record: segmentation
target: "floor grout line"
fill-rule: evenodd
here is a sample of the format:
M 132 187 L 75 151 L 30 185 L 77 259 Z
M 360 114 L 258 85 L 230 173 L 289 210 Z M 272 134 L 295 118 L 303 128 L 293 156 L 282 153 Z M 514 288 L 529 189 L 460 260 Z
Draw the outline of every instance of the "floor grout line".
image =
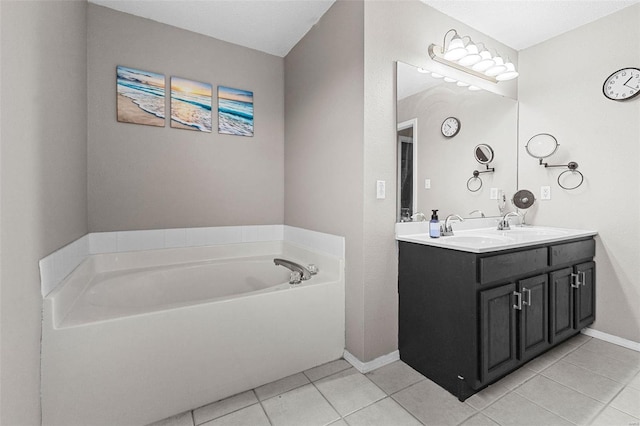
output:
M 273 426 L 274 424 L 269 415 L 262 402 L 258 397 L 256 391 L 255 393 L 255 388 L 251 390 L 254 394 L 254 395 L 258 401 L 258 403 L 263 411 L 270 425 Z
M 533 404 L 554 415 L 555 416 L 567 421 L 568 422 L 575 425 L 577 423 L 575 423 L 569 419 L 558 413 L 556 413 L 537 403 L 526 396 L 517 392 L 513 391 L 519 396 L 525 399 Z M 594 416 L 589 419 L 588 418 L 588 423 L 591 423 L 595 418 L 595 416 Z M 573 391 L 573 389 L 566 387 L 570 390 Z M 561 384 L 562 386 L 567 387 L 565 386 Z

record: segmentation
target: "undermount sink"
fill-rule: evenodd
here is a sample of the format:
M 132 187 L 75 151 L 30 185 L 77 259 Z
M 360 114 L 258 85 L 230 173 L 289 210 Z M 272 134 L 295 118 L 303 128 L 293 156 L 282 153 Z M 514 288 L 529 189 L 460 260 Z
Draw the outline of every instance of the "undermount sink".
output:
M 441 241 L 444 243 L 459 244 L 465 244 L 481 246 L 485 246 L 498 245 L 513 242 L 513 239 L 506 237 L 494 236 L 472 235 L 459 236 L 453 235 L 455 236 L 443 237 Z
M 508 237 L 511 236 L 561 236 L 566 235 L 570 232 L 568 230 L 560 229 L 556 229 L 533 227 L 519 227 L 515 228 L 511 228 L 510 230 L 495 230 L 499 235 Z

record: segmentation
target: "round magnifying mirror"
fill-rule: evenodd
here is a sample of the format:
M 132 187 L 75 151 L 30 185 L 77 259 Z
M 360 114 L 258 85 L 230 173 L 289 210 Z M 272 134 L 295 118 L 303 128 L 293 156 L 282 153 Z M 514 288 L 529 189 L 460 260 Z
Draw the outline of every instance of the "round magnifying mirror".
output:
M 532 192 L 525 189 L 523 189 L 516 192 L 513 197 L 512 201 L 515 206 L 520 209 L 527 209 L 531 207 L 535 202 L 535 198 Z
M 474 156 L 477 162 L 481 164 L 489 164 L 493 160 L 494 156 L 494 152 L 490 146 L 486 144 L 478 144 L 474 149 Z
M 559 145 L 555 137 L 549 134 L 543 133 L 533 136 L 527 143 L 525 148 L 529 155 L 535 158 L 541 159 L 546 158 L 552 155 L 557 149 Z

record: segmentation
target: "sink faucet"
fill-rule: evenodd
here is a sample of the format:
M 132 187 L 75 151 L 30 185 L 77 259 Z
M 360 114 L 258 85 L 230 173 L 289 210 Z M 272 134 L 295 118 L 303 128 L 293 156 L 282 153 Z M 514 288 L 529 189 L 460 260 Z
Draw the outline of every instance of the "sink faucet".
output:
M 475 213 L 479 213 L 483 219 L 484 217 L 485 219 L 485 215 L 482 210 L 476 209 L 478 210 L 474 210 L 469 213 L 469 215 L 471 215 Z
M 498 230 L 510 230 L 510 227 L 509 220 L 511 216 L 519 217 L 523 218 L 521 214 L 517 212 L 507 212 L 498 223 Z
M 416 221 L 427 221 L 427 219 L 423 212 L 416 212 L 415 214 L 411 216 L 411 220 L 412 219 Z
M 274 258 L 274 264 L 283 266 L 287 268 L 292 271 L 290 279 L 290 284 L 299 284 L 301 280 L 307 280 L 311 278 L 311 276 L 317 274 L 318 270 L 315 265 L 311 265 L 307 268 L 297 263 L 284 259 L 278 258 Z
M 454 234 L 450 222 L 453 218 L 454 219 L 461 221 L 461 222 L 465 220 L 460 216 L 456 214 L 451 214 L 446 217 L 444 224 L 444 232 L 441 234 L 444 236 L 453 236 Z

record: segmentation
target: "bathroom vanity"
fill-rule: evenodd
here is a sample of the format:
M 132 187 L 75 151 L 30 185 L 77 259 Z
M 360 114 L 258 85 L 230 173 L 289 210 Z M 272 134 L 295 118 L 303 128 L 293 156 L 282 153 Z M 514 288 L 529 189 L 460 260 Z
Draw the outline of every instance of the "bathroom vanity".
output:
M 396 235 L 399 242 L 399 350 L 401 359 L 463 401 L 470 396 L 577 333 L 595 320 L 595 232 L 553 228 L 529 227 L 514 227 L 504 232 L 491 228 L 456 232 L 454 236 L 431 239 L 424 233 Z

